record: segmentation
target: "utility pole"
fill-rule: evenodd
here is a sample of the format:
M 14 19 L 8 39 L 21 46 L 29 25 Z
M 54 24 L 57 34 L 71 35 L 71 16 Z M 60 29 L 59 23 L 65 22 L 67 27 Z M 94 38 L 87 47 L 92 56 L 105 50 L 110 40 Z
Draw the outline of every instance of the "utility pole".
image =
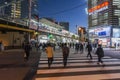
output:
M 28 12 L 28 28 L 31 28 L 31 8 L 32 0 L 29 0 L 28 3 L 29 3 Z M 29 32 L 26 32 L 25 34 L 26 38 L 25 36 L 25 42 L 29 42 L 30 38 L 30 36 Z
M 31 8 L 32 0 L 29 0 L 29 13 L 28 11 L 29 15 L 28 13 L 29 17 L 28 15 L 29 19 L 29 25 L 28 25 L 30 29 L 31 25 Z

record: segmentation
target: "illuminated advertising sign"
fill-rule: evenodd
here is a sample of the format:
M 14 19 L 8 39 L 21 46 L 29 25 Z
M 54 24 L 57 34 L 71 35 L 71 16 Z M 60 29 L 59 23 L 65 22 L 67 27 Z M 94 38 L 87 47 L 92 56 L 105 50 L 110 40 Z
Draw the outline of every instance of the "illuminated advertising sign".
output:
M 103 3 L 98 5 L 94 7 L 89 9 L 88 11 L 89 15 L 91 15 L 98 12 L 108 9 L 109 2 L 107 1 L 103 2 Z
M 89 36 L 92 38 L 105 37 L 109 37 L 110 35 L 111 27 L 100 27 L 102 28 L 98 28 L 89 30 Z
M 37 30 L 38 26 L 38 22 L 37 22 L 33 20 L 31 20 L 30 25 L 30 27 L 28 28 L 32 29 Z
M 110 29 L 111 31 L 110 27 L 104 27 L 102 28 L 103 27 L 95 29 L 95 34 L 99 37 L 106 37 L 110 36 Z

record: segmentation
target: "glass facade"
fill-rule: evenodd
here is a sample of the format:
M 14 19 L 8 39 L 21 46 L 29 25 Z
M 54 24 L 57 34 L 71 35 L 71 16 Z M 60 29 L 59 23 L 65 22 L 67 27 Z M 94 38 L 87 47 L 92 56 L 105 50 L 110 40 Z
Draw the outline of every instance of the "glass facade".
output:
M 11 17 L 14 18 L 20 18 L 21 14 L 21 1 L 17 1 L 15 0 L 11 5 Z
M 28 18 L 29 12 L 29 5 L 30 1 L 29 3 L 30 0 L 25 0 L 21 2 L 21 18 Z M 38 3 L 37 5 L 38 1 L 39 0 L 32 0 L 31 3 L 31 16 L 34 15 L 38 15 Z
M 120 0 L 109 0 L 111 1 L 107 0 L 88 0 L 88 7 L 89 17 L 88 15 L 89 23 L 89 28 L 97 26 L 106 25 L 120 26 Z M 104 3 L 104 7 L 103 5 Z
M 0 16 L 4 16 L 5 18 L 5 15 L 8 19 L 8 17 L 14 19 L 12 18 L 17 19 L 24 18 L 28 18 L 29 10 L 29 5 L 30 1 L 29 3 L 30 0 L 0 0 Z M 37 5 L 38 1 L 37 3 L 38 0 L 31 0 L 31 5 L 32 3 L 31 8 L 31 15 L 36 14 L 38 15 L 38 3 Z

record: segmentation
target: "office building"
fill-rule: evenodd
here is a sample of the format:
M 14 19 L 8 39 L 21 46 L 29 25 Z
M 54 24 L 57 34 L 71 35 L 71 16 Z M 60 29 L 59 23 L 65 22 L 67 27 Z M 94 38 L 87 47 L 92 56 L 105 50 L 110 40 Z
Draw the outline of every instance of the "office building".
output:
M 93 27 L 103 25 L 109 25 L 116 26 L 120 26 L 120 0 L 88 0 L 88 4 L 89 2 L 88 6 L 89 10 L 88 9 L 89 15 L 89 27 Z
M 120 31 L 120 0 L 88 0 L 88 20 L 89 34 L 89 38 L 91 41 L 96 43 L 97 42 L 99 44 L 101 44 L 107 47 L 112 46 L 114 46 L 114 44 L 120 44 L 120 33 L 119 35 Z
M 28 18 L 29 12 L 29 5 L 30 1 L 29 3 L 30 0 L 6 0 L 4 1 L 0 1 L 0 6 L 1 4 L 0 9 L 0 16 L 4 16 L 12 18 L 16 19 L 15 18 L 17 19 L 22 18 Z M 37 3 L 38 0 L 31 0 L 31 16 L 35 14 L 39 15 L 38 14 L 38 3 L 37 5 L 38 1 Z
M 3 1 L 5 0 L 0 0 L 0 17 L 2 18 L 6 18 L 11 17 L 11 7 L 12 2 L 9 0 L 7 0 Z M 9 4 L 10 2 L 11 4 Z
M 29 3 L 30 0 L 23 0 L 21 3 L 21 18 L 28 18 L 29 12 L 29 5 L 30 1 Z M 31 0 L 31 17 L 34 18 L 34 15 L 38 15 L 38 0 Z

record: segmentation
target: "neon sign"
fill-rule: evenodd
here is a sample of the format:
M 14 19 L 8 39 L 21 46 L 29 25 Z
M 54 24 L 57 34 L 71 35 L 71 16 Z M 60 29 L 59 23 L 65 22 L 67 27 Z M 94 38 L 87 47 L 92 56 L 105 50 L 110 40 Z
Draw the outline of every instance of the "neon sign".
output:
M 89 11 L 88 9 L 89 15 L 102 11 L 106 9 L 108 9 L 109 2 L 107 1 L 103 2 L 103 3 L 93 7 L 94 8 L 90 8 Z

